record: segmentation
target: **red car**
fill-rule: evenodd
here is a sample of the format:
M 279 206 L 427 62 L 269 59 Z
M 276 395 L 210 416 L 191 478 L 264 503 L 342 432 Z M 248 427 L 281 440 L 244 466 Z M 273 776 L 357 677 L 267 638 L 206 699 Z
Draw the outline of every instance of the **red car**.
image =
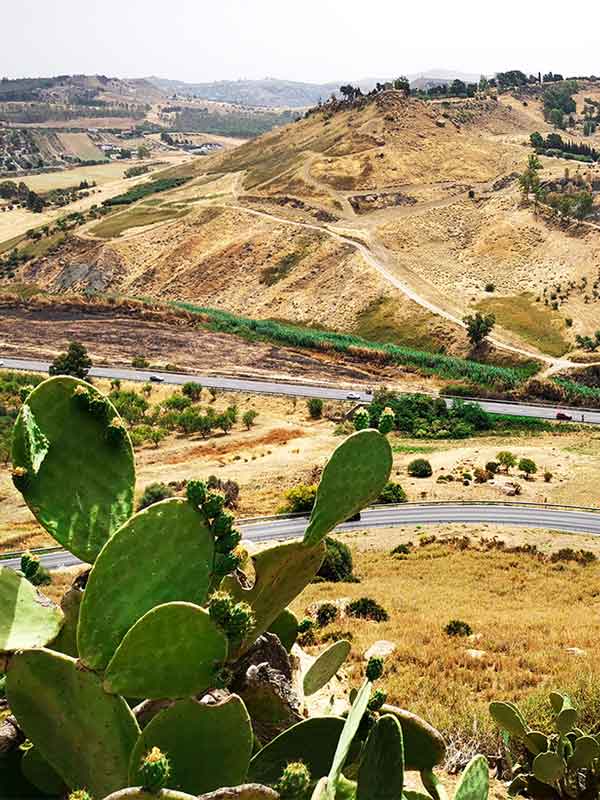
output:
M 556 414 L 556 419 L 562 421 L 572 421 L 572 416 L 564 412 L 560 411 L 559 410 Z

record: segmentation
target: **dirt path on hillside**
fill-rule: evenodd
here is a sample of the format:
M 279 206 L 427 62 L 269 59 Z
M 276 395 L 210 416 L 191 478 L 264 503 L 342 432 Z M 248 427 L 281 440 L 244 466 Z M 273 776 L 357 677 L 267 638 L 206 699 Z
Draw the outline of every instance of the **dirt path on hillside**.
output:
M 392 271 L 399 268 L 390 252 L 381 244 L 374 243 L 372 235 L 361 230 L 343 232 L 333 227 L 292 220 L 267 212 L 248 208 L 244 206 L 233 205 L 229 207 L 280 223 L 326 233 L 333 238 L 351 247 L 360 253 L 368 264 L 378 272 L 385 280 L 423 308 L 465 329 L 466 327 L 459 309 L 448 310 L 448 300 L 443 307 L 425 297 L 423 293 L 423 279 L 418 277 L 419 290 L 415 289 L 405 280 L 400 280 Z M 543 354 L 538 351 L 512 345 L 496 337 L 489 337 L 489 342 L 499 349 L 511 352 L 523 357 L 539 359 L 554 371 L 577 366 L 574 362 L 564 359 L 559 359 Z M 437 294 L 437 290 L 430 283 L 427 287 L 431 294 Z M 416 280 L 417 276 L 410 275 L 404 270 L 405 278 Z

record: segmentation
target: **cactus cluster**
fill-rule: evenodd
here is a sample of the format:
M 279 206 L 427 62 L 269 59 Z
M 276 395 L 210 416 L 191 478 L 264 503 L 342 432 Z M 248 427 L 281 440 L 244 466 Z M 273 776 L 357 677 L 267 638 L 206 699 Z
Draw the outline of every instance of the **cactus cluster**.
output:
M 515 739 L 524 750 L 524 758 L 518 763 L 511 766 L 512 778 L 509 788 L 509 795 L 521 795 L 533 798 L 575 798 L 598 797 L 600 793 L 600 736 L 586 733 L 578 726 L 578 712 L 567 695 L 557 692 L 550 692 L 549 699 L 553 715 L 554 732 L 546 733 L 532 729 L 517 706 L 509 702 L 492 702 L 489 712 L 508 740 Z
M 380 432 L 368 429 L 353 434 L 337 448 L 326 465 L 303 541 L 273 545 L 249 557 L 221 496 L 199 481 L 188 481 L 186 499 L 170 498 L 133 514 L 135 472 L 130 441 L 114 406 L 88 383 L 61 376 L 41 383 L 28 395 L 16 422 L 13 446 L 14 480 L 37 519 L 58 542 L 93 567 L 65 596 L 59 609 L 34 587 L 40 564 L 28 554 L 19 573 L 0 566 L 0 666 L 6 673 L 6 697 L 17 724 L 33 747 L 0 760 L 0 781 L 27 787 L 14 797 L 72 796 L 73 800 L 184 799 L 199 797 L 267 800 L 341 796 L 374 800 L 390 796 L 387 786 L 401 797 L 404 769 L 418 769 L 431 786 L 434 766 L 444 757 L 444 742 L 435 730 L 409 712 L 386 705 L 384 693 L 370 691 L 384 669 L 381 661 L 372 659 L 346 719 L 333 716 L 306 718 L 298 711 L 304 698 L 325 686 L 349 655 L 349 642 L 337 642 L 318 656 L 289 702 L 294 709 L 282 731 L 267 736 L 261 725 L 279 716 L 281 682 L 293 673 L 288 653 L 303 627 L 287 607 L 316 575 L 324 557 L 324 538 L 337 526 L 379 496 L 388 479 L 392 463 L 391 448 Z M 263 647 L 274 646 L 279 672 L 260 659 Z M 483 777 L 468 799 L 485 800 Z M 253 580 L 243 572 L 251 560 Z M 255 694 L 244 695 L 249 680 Z

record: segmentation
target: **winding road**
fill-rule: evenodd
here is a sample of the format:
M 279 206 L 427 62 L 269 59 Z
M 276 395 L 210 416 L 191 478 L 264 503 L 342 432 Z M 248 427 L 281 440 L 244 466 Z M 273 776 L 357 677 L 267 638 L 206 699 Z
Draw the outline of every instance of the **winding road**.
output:
M 370 402 L 373 394 L 364 390 L 352 391 L 352 398 L 348 397 L 350 390 L 341 387 L 302 383 L 294 383 L 199 374 L 193 373 L 155 372 L 115 366 L 116 367 L 93 367 L 89 374 L 93 377 L 143 382 L 147 382 L 151 376 L 158 377 L 166 384 L 180 385 L 194 381 L 199 382 L 203 387 L 259 394 L 320 398 L 326 400 L 342 400 L 351 399 L 360 402 Z M 522 416 L 554 421 L 557 411 L 557 406 L 507 401 L 485 400 L 478 398 L 473 398 L 483 409 L 491 413 L 510 416 Z M 50 363 L 42 360 L 3 358 L 0 352 L 0 364 L 9 369 L 47 373 Z M 574 421 L 600 425 L 600 410 L 590 410 L 579 408 L 566 408 L 561 406 L 560 410 L 569 414 Z M 454 398 L 444 397 L 447 404 L 451 405 Z
M 600 535 L 600 510 L 505 502 L 473 503 L 450 503 L 422 503 L 393 506 L 380 506 L 363 511 L 360 521 L 346 522 L 337 527 L 336 532 L 367 529 L 450 523 L 483 523 L 519 526 L 590 535 Z M 303 535 L 307 522 L 307 517 L 294 515 L 243 520 L 239 520 L 239 528 L 246 540 L 257 542 L 298 538 Z M 49 569 L 60 569 L 82 563 L 66 550 L 58 549 L 47 553 L 40 553 L 42 564 Z M 0 559 L 0 565 L 18 569 L 20 564 L 20 555 L 14 554 L 10 558 Z

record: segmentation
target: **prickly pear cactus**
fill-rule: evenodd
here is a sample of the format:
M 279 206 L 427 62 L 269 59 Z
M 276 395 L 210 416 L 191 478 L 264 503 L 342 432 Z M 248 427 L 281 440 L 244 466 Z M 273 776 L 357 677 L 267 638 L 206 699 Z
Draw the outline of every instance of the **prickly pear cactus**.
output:
M 92 669 L 102 669 L 106 667 L 126 633 L 141 617 L 157 605 L 179 601 L 202 605 L 207 597 L 214 557 L 214 540 L 207 528 L 200 513 L 185 500 L 171 499 L 156 504 L 133 516 L 110 540 L 100 554 L 90 574 L 81 608 L 78 635 L 79 654 L 83 662 Z
M 258 752 L 252 759 L 248 775 L 250 780 L 262 784 L 275 785 L 289 762 L 300 761 L 306 765 L 315 782 L 328 773 L 340 736 L 344 727 L 344 720 L 337 717 L 314 717 L 301 722 L 291 727 L 278 736 Z
M 360 765 L 357 782 L 356 800 L 398 800 L 402 795 L 404 780 L 404 765 L 402 729 L 397 719 L 392 715 L 383 715 L 377 720 L 370 733 L 365 746 Z
M 328 775 L 328 795 L 331 800 L 335 800 L 335 795 L 338 782 L 360 724 L 367 709 L 372 687 L 372 681 L 367 677 L 358 691 L 344 725 L 337 746 Z
M 135 477 L 133 453 L 128 435 L 122 427 L 117 441 L 107 433 L 111 424 L 120 419 L 113 405 L 90 385 L 74 378 L 61 376 L 44 381 L 33 390 L 22 407 L 15 424 L 12 449 L 13 479 L 29 507 L 40 523 L 58 542 L 83 561 L 93 562 L 105 542 L 132 514 Z
M 142 697 L 150 699 L 171 698 L 180 698 L 194 695 L 216 685 L 219 673 L 228 656 L 228 642 L 226 637 L 210 617 L 206 610 L 190 603 L 177 602 L 157 606 L 140 619 L 128 632 L 117 649 L 105 672 L 103 686 L 106 692 L 131 697 Z
M 7 680 L 7 697 L 10 707 L 30 740 L 70 789 L 85 786 L 94 797 L 101 797 L 127 785 L 130 754 L 139 736 L 139 727 L 124 699 L 106 694 L 97 675 L 81 668 L 73 658 L 47 650 L 41 649 L 19 652 L 12 658 Z
M 230 593 L 236 600 L 248 603 L 252 609 L 255 619 L 255 625 L 251 632 L 245 639 L 238 651 L 243 652 L 263 633 L 267 630 L 291 601 L 301 592 L 317 573 L 325 555 L 325 545 L 321 543 L 314 547 L 308 548 L 298 541 L 273 546 L 251 557 L 256 575 L 254 585 L 249 590 L 243 587 L 235 576 L 229 576 L 224 579 L 222 588 Z
M 533 762 L 533 773 L 536 778 L 543 783 L 554 786 L 557 782 L 566 772 L 566 765 L 563 758 L 557 753 L 553 752 L 545 752 L 536 756 Z
M 478 755 L 471 760 L 465 769 L 462 775 L 454 796 L 454 800 L 487 800 L 489 789 L 489 770 L 487 761 L 484 756 Z
M 522 738 L 526 736 L 529 730 L 522 715 L 517 706 L 509 702 L 492 702 L 489 707 L 490 714 L 497 724 L 511 735 L 518 738 Z
M 405 769 L 409 771 L 415 771 L 430 770 L 443 762 L 446 751 L 446 743 L 441 734 L 431 725 L 416 715 L 406 710 L 390 705 L 384 704 L 381 709 L 382 714 L 391 714 L 397 718 L 401 725 L 403 734 L 403 742 Z
M 197 796 L 192 795 L 169 789 L 162 789 L 156 792 L 150 792 L 140 787 L 136 788 L 131 787 L 117 791 L 104 798 L 104 800 L 198 800 Z
M 38 748 L 32 745 L 23 755 L 21 763 L 21 769 L 26 779 L 41 792 L 46 795 L 57 796 L 64 795 L 67 789 L 64 782 L 56 772 L 41 755 Z
M 59 634 L 64 621 L 64 613 L 51 601 L 42 595 L 25 577 L 6 567 L 0 567 L 0 654 L 13 652 L 21 649 L 45 646 Z
M 154 746 L 169 754 L 171 771 L 168 787 L 181 791 L 197 794 L 213 791 L 223 786 L 236 786 L 246 780 L 253 744 L 253 736 L 250 718 L 242 700 L 233 694 L 224 701 L 216 704 L 202 704 L 192 699 L 183 700 L 160 712 L 144 729 L 131 755 L 129 782 L 133 786 L 141 783 L 140 765 L 143 755 Z
M 303 679 L 303 684 L 304 694 L 307 696 L 314 694 L 326 685 L 338 671 L 349 655 L 351 648 L 350 642 L 345 640 L 341 640 L 334 643 L 322 653 L 317 658 L 307 671 Z
M 290 652 L 297 638 L 298 632 L 298 618 L 288 609 L 284 609 L 278 617 L 273 622 L 269 628 L 269 632 L 277 635 L 285 649 Z
M 308 526 L 304 538 L 304 544 L 312 546 L 320 542 L 329 532 L 372 502 L 380 495 L 388 480 L 393 461 L 391 448 L 386 438 L 374 430 L 364 430 L 352 434 L 334 451 L 323 472 Z

